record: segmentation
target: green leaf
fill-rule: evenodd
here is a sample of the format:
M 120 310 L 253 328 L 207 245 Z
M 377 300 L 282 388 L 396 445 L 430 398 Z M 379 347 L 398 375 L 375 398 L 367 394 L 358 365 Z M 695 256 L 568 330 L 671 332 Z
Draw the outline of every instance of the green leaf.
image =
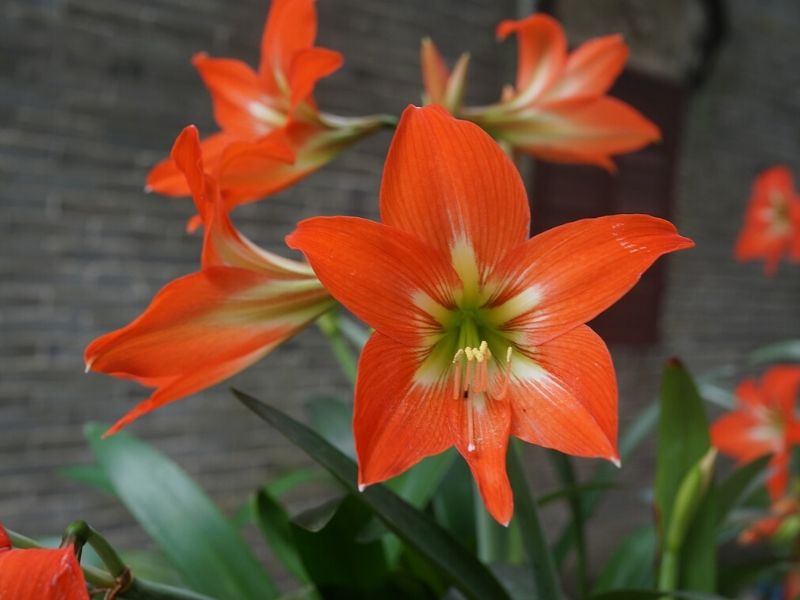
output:
M 655 489 L 655 502 L 659 527 L 662 534 L 662 554 L 658 586 L 669 591 L 676 588 L 710 592 L 715 590 L 716 583 L 717 495 L 711 477 L 715 453 L 707 454 L 710 448 L 709 426 L 702 400 L 692 378 L 678 360 L 674 359 L 667 362 L 662 382 L 660 403 L 661 409 L 658 438 Z
M 763 474 L 772 455 L 766 455 L 752 461 L 738 468 L 718 485 L 717 514 L 717 524 L 721 525 L 730 513 L 741 501 L 745 499 L 759 481 L 758 476 Z
M 523 543 L 532 571 L 534 583 L 537 593 L 535 597 L 541 600 L 558 600 L 562 597 L 562 593 L 553 557 L 542 527 L 537 508 L 529 489 L 525 475 L 521 458 L 521 448 L 517 440 L 513 440 L 509 447 L 507 461 L 508 470 L 514 496 L 515 512 L 515 519 L 519 524 Z
M 669 596 L 665 596 L 665 591 L 640 589 L 621 589 L 602 593 L 591 597 L 591 600 L 665 600 L 665 597 L 674 600 L 728 600 L 721 596 L 707 593 L 677 590 L 669 592 Z
M 276 589 L 239 534 L 207 496 L 181 468 L 155 449 L 123 431 L 103 440 L 102 435 L 106 428 L 95 423 L 86 426 L 86 436 L 98 462 L 104 470 L 118 497 L 154 541 L 188 586 L 197 591 L 221 599 L 266 599 L 278 597 Z
M 263 488 L 270 495 L 277 498 L 287 493 L 297 487 L 306 483 L 329 480 L 329 475 L 325 472 L 318 469 L 310 468 L 300 468 L 289 471 L 277 476 Z M 241 528 L 254 520 L 252 497 L 249 497 L 239 508 L 231 519 L 235 527 Z
M 656 532 L 652 526 L 645 526 L 634 530 L 625 537 L 623 541 L 619 544 L 596 581 L 592 593 L 596 595 L 616 589 L 629 588 L 646 588 L 654 585 L 655 581 L 654 565 L 656 557 L 657 543 Z
M 586 541 L 584 511 L 581 496 L 577 495 L 569 496 L 570 519 L 575 531 L 575 545 L 577 557 L 576 565 L 577 575 L 577 588 L 579 597 L 585 597 L 588 590 L 588 574 L 589 566 L 586 545 Z M 553 450 L 548 453 L 556 469 L 559 478 L 563 486 L 573 486 L 577 484 L 577 478 L 572 462 L 569 457 L 560 452 Z
M 183 582 L 181 578 L 175 570 L 168 564 L 163 555 L 157 552 L 141 551 L 126 551 L 120 553 L 121 559 L 131 570 L 136 578 L 143 578 L 155 582 L 172 586 L 182 586 Z M 81 560 L 83 563 L 83 555 Z
M 336 505 L 334 513 L 322 528 L 313 531 L 293 522 L 290 526 L 302 564 L 322 596 L 326 598 L 361 598 L 382 597 L 388 594 L 388 570 L 382 543 L 378 540 L 360 544 L 354 537 L 372 520 L 372 512 L 355 496 L 349 495 Z
M 275 556 L 294 577 L 301 583 L 308 583 L 310 580 L 296 549 L 289 517 L 280 503 L 264 489 L 251 496 L 252 510 L 262 534 Z
M 114 488 L 105 473 L 102 467 L 96 464 L 82 464 L 64 467 L 59 469 L 59 473 L 63 476 L 74 481 L 81 483 L 97 490 L 109 494 L 114 495 Z
M 466 462 L 462 460 L 457 460 L 452 462 L 449 469 L 434 496 L 432 502 L 433 511 L 437 522 L 459 541 L 463 547 L 473 552 L 477 552 L 477 544 L 476 533 L 474 525 L 475 519 L 473 480 Z
M 655 485 L 655 503 L 662 532 L 671 521 L 672 513 L 676 492 L 687 473 L 705 454 L 710 446 L 710 439 L 707 420 L 702 400 L 690 376 L 678 360 L 673 359 L 667 362 L 662 380 Z
M 374 485 L 361 493 L 360 498 L 395 534 L 449 577 L 453 583 L 467 598 L 482 599 L 489 598 L 503 600 L 508 598 L 507 593 L 488 569 L 465 550 L 427 516 L 414 508 L 384 486 Z M 350 492 L 357 492 L 356 480 L 357 468 L 354 462 L 309 428 L 275 409 L 235 389 L 234 394 L 250 409 L 269 423 L 331 473 Z
M 605 491 L 609 489 L 620 489 L 621 486 L 612 482 L 591 482 L 587 483 L 579 484 L 564 487 L 548 492 L 542 494 L 536 498 L 537 505 L 541 508 L 561 500 L 568 499 L 572 496 L 583 496 L 584 498 L 590 494 L 599 491 Z M 584 515 L 588 511 L 584 507 Z
M 760 366 L 766 364 L 781 362 L 800 362 L 800 340 L 795 339 L 776 343 L 760 348 L 752 352 L 748 358 L 748 363 L 752 366 Z
M 679 579 L 681 588 L 703 592 L 716 592 L 717 574 L 716 549 L 718 530 L 717 502 L 719 495 L 713 483 L 712 483 L 696 511 L 687 531 L 681 550 L 680 575 Z
M 619 450 L 623 462 L 631 455 L 650 433 L 658 422 L 659 410 L 659 403 L 654 403 L 643 410 L 637 415 L 620 439 Z M 553 553 L 557 565 L 560 566 L 575 543 L 577 538 L 577 532 L 574 524 L 571 520 L 564 528 L 555 545 Z M 598 466 L 591 481 L 595 484 L 610 484 L 615 480 L 621 470 L 607 461 Z M 585 520 L 588 521 L 599 504 L 605 490 L 600 489 L 595 491 L 584 494 L 582 502 Z
M 355 449 L 352 428 L 352 406 L 332 397 L 322 396 L 313 398 L 306 402 L 306 409 L 309 415 L 310 426 L 324 438 L 342 452 L 351 458 L 355 458 Z
M 456 449 L 450 449 L 439 454 L 425 458 L 403 474 L 392 479 L 387 486 L 415 507 L 421 509 L 427 505 L 447 473 L 456 458 Z

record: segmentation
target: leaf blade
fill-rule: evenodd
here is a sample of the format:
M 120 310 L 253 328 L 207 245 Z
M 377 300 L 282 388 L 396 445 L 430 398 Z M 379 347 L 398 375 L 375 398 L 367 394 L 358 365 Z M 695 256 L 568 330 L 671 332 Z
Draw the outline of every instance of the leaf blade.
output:
M 508 594 L 488 569 L 469 554 L 445 532 L 426 516 L 418 511 L 384 486 L 376 484 L 361 493 L 360 499 L 375 512 L 388 528 L 415 550 L 444 572 L 467 597 L 476 599 L 487 598 L 508 599 Z M 233 392 L 243 404 L 278 430 L 326 469 L 350 492 L 357 493 L 355 463 L 316 433 L 305 426 L 270 406 L 234 388 Z

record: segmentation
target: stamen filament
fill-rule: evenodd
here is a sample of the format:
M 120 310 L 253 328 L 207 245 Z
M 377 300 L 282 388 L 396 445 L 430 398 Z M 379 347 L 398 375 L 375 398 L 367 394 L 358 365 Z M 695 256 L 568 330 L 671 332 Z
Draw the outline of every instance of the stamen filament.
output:
M 468 438 L 467 451 L 470 452 L 474 452 L 476 448 L 474 441 L 474 429 L 473 402 L 468 398 L 466 407 L 467 413 L 467 434 Z
M 506 357 L 506 362 L 504 370 L 504 375 L 501 387 L 499 393 L 499 397 L 503 397 L 507 393 L 510 382 L 511 376 L 511 361 L 513 349 L 510 345 L 507 350 Z

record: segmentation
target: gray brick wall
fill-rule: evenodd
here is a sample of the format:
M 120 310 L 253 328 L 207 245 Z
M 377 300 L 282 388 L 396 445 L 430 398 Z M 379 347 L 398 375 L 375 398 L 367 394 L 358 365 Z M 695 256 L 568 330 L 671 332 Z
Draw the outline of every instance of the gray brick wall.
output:
M 176 133 L 189 121 L 208 131 L 212 128 L 208 98 L 188 60 L 196 50 L 255 61 L 265 1 L 5 0 L 0 9 L 0 380 L 0 519 L 35 536 L 57 532 L 74 517 L 86 516 L 121 547 L 142 544 L 144 537 L 113 501 L 56 477 L 55 468 L 89 459 L 79 429 L 88 418 L 111 422 L 144 396 L 140 387 L 82 372 L 81 350 L 94 336 L 130 321 L 165 282 L 196 267 L 200 241 L 181 232 L 190 210 L 188 202 L 144 195 L 142 185 L 147 167 L 167 152 Z M 680 354 L 696 373 L 738 359 L 743 352 L 770 341 L 799 335 L 800 267 L 783 267 L 775 281 L 763 278 L 759 265 L 734 264 L 730 255 L 752 176 L 761 168 L 779 160 L 800 173 L 800 89 L 799 6 L 790 0 L 730 1 L 730 33 L 711 80 L 689 104 L 679 176 L 676 221 L 682 231 L 697 240 L 698 248 L 671 259 L 662 344 L 647 350 L 612 348 L 619 372 L 623 423 L 656 394 L 662 360 Z M 467 47 L 473 52 L 470 101 L 490 101 L 508 77 L 510 47 L 497 48 L 491 31 L 497 21 L 515 13 L 512 0 L 378 2 L 320 1 L 320 44 L 345 52 L 346 67 L 319 87 L 318 100 L 326 109 L 344 114 L 399 111 L 419 95 L 418 38 L 430 33 L 450 59 Z M 223 385 L 146 417 L 130 428 L 179 460 L 229 510 L 260 481 L 305 459 L 231 400 Z M 295 188 L 236 213 L 236 223 L 259 243 L 276 250 L 296 220 L 316 214 L 375 214 L 380 171 L 390 135 L 383 133 L 365 142 Z M 309 330 L 233 381 L 236 385 L 273 399 L 296 416 L 305 397 L 333 386 L 343 394 L 347 388 L 317 331 Z M 628 490 L 613 493 L 591 533 L 598 548 L 650 514 L 635 492 L 652 476 L 652 444 L 622 468 Z M 533 451 L 530 462 L 540 489 L 549 485 L 542 456 Z

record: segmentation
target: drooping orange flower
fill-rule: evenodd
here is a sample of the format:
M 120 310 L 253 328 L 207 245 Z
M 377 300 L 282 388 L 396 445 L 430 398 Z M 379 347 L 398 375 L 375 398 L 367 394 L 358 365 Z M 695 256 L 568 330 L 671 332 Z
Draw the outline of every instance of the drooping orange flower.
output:
M 566 37 L 560 24 L 549 15 L 535 14 L 518 21 L 505 20 L 497 27 L 498 36 L 502 39 L 513 33 L 519 37 L 516 87 L 505 88 L 500 102 L 488 106 L 459 109 L 458 104 L 444 102 L 432 90 L 446 88 L 449 83 L 446 66 L 433 45 L 426 50 L 431 57 L 423 61 L 423 76 L 430 101 L 441 104 L 456 115 L 476 122 L 498 140 L 521 152 L 551 161 L 593 164 L 612 170 L 616 169 L 610 156 L 637 150 L 660 139 L 660 132 L 657 126 L 627 104 L 606 94 L 620 73 L 628 56 L 628 49 L 619 34 L 589 40 L 568 55 Z M 456 69 L 451 78 L 463 78 L 463 72 Z M 463 89 L 463 81 L 457 81 L 452 86 Z
M 201 270 L 175 280 L 162 288 L 142 315 L 128 325 L 98 338 L 86 348 L 85 357 L 87 369 L 134 380 L 157 390 L 116 423 L 107 434 L 113 433 L 142 415 L 228 378 L 252 364 L 332 307 L 334 302 L 307 264 L 284 258 L 261 249 L 241 235 L 232 225 L 214 179 L 205 173 L 197 129 L 190 125 L 177 139 L 171 157 L 184 174 L 205 228 L 205 235 Z
M 786 166 L 775 166 L 760 173 L 753 183 L 752 191 L 745 217 L 744 227 L 739 235 L 735 249 L 735 258 L 740 261 L 764 259 L 765 274 L 772 276 L 776 273 L 779 261 L 784 256 L 795 262 L 800 261 L 800 194 L 796 191 L 791 171 Z
M 213 59 L 202 53 L 195 56 L 193 62 L 212 96 L 215 119 L 221 130 L 202 141 L 203 153 L 208 167 L 218 180 L 222 195 L 229 208 L 238 204 L 250 202 L 283 189 L 335 158 L 343 149 L 379 127 L 382 121 L 377 117 L 347 118 L 321 113 L 314 102 L 312 92 L 317 82 L 340 68 L 344 60 L 340 53 L 313 45 L 316 37 L 317 23 L 315 0 L 273 0 L 262 37 L 260 66 L 256 72 L 246 63 L 232 59 Z M 190 194 L 184 176 L 171 157 L 157 165 L 148 175 L 147 188 L 171 196 L 182 196 Z
M 0 523 L 0 598 L 11 600 L 90 600 L 84 576 L 72 547 L 56 549 L 14 549 L 6 532 Z
M 455 119 L 438 106 L 423 108 L 409 107 L 403 114 L 386 161 L 380 197 L 381 224 L 351 216 L 306 219 L 286 240 L 289 246 L 302 251 L 329 292 L 374 329 L 360 359 L 355 399 L 354 428 L 361 486 L 377 483 L 403 472 L 424 457 L 455 446 L 469 464 L 489 512 L 501 523 L 509 523 L 513 509 L 512 495 L 504 466 L 509 435 L 575 455 L 617 460 L 617 391 L 613 367 L 605 344 L 585 323 L 621 297 L 660 255 L 694 245 L 665 220 L 643 215 L 618 215 L 569 223 L 528 239 L 530 214 L 524 187 L 516 168 L 493 140 L 476 125 Z
M 791 448 L 800 442 L 800 425 L 796 413 L 796 400 L 800 378 L 800 366 L 776 366 L 766 371 L 760 382 L 753 379 L 744 380 L 736 389 L 737 408 L 716 420 L 711 427 L 712 442 L 721 452 L 734 458 L 742 464 L 769 453 L 773 454 L 770 464 L 771 473 L 767 485 L 774 502 L 784 495 L 788 483 Z
M 795 497 L 786 496 L 772 503 L 768 516 L 757 520 L 741 532 L 738 538 L 739 543 L 746 545 L 762 541 L 768 540 L 776 536 L 781 528 L 788 519 L 792 519 L 797 520 L 800 516 L 800 505 Z

